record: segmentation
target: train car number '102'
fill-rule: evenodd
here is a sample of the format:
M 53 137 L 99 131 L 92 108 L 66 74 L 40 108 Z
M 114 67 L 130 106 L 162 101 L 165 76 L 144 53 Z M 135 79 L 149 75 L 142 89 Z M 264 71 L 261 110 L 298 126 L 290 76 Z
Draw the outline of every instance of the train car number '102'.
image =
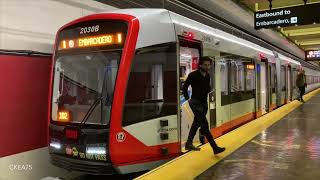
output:
M 97 26 L 92 26 L 81 28 L 80 34 L 86 34 L 96 32 L 100 31 L 99 30 L 99 25 L 95 25 Z

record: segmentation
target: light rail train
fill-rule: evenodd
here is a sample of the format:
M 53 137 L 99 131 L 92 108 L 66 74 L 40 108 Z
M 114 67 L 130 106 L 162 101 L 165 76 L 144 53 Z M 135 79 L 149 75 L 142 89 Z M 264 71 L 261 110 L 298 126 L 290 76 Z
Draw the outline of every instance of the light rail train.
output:
M 51 161 L 54 165 L 70 170 L 81 171 L 92 174 L 123 174 L 152 169 L 182 154 L 187 137 L 193 118 L 188 102 L 184 100 L 181 90 L 185 79 L 189 73 L 197 69 L 200 56 L 209 56 L 213 58 L 211 73 L 211 91 L 208 97 L 209 110 L 207 114 L 209 124 L 214 137 L 220 136 L 297 98 L 298 93 L 294 83 L 297 73 L 303 68 L 307 73 L 308 91 L 320 87 L 320 71 L 307 67 L 303 67 L 299 61 L 263 47 L 231 34 L 163 9 L 124 9 L 110 12 L 90 15 L 71 22 L 60 29 L 57 34 L 53 59 L 50 107 L 49 148 Z M 193 143 L 199 145 L 205 142 L 199 132 Z

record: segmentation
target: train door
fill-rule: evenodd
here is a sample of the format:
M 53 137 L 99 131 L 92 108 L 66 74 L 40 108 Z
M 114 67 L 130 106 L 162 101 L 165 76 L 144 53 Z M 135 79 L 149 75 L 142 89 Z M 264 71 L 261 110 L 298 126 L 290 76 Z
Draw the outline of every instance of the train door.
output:
M 210 129 L 215 127 L 217 126 L 216 117 L 216 97 L 215 80 L 215 62 L 212 62 L 210 73 L 211 77 L 211 90 L 208 96 L 209 100 L 209 104 L 208 107 L 209 111 L 207 115 L 207 119 L 208 119 L 210 123 L 209 124 Z
M 198 65 L 200 54 L 201 47 L 200 43 L 183 39 L 179 39 L 179 50 L 180 48 L 179 57 L 179 72 L 180 88 L 179 93 L 180 91 L 180 133 L 181 149 L 184 153 L 185 142 L 186 143 L 191 126 L 193 122 L 194 116 L 192 111 L 189 105 L 187 100 L 184 98 L 182 90 L 185 81 L 189 74 L 190 73 L 198 69 Z M 200 143 L 200 137 L 199 130 L 198 130 L 193 141 L 194 145 L 199 145 Z M 188 91 L 189 97 L 191 98 L 192 93 L 192 89 L 190 85 Z
M 261 65 L 257 63 L 256 66 L 256 83 L 257 81 L 256 86 L 256 118 L 260 117 L 261 115 L 261 109 L 260 111 L 261 107 Z
M 262 115 L 266 113 L 267 113 L 267 94 L 268 96 L 267 89 L 267 71 L 266 64 L 262 63 L 264 64 L 261 64 L 261 77 L 260 75 L 261 81 L 260 79 L 261 87 L 261 109 Z
M 266 80 L 267 84 L 266 86 L 267 92 L 267 109 L 265 109 L 269 112 L 272 111 L 272 81 L 271 83 L 272 79 L 271 67 L 271 63 L 267 63 L 266 65 L 267 69 L 266 73 L 267 77 L 266 76 L 267 80 L 267 82 Z
M 272 98 L 271 96 L 272 101 L 271 104 L 271 108 L 273 111 L 274 107 L 275 109 L 277 105 L 276 104 L 277 99 L 276 95 L 277 77 L 276 70 L 276 66 L 275 64 L 271 64 L 271 90 L 272 90 L 271 94 Z
M 287 81 L 286 66 L 282 65 L 281 68 L 280 73 L 281 71 L 281 83 L 280 81 L 281 87 L 281 105 L 285 104 L 287 95 Z
M 292 73 L 292 89 L 293 92 L 292 95 L 293 93 L 292 98 L 294 100 L 298 98 L 298 90 L 296 86 L 297 73 L 297 69 L 295 68 L 293 68 Z
M 293 89 L 293 83 L 292 70 L 291 66 L 288 66 L 288 80 L 287 78 L 288 84 L 288 101 L 292 101 Z
M 290 65 L 288 66 L 287 67 L 287 73 L 286 71 L 287 78 L 286 76 L 287 80 L 287 97 L 286 95 L 287 102 L 290 102 L 291 98 L 291 71 L 290 73 L 291 69 Z

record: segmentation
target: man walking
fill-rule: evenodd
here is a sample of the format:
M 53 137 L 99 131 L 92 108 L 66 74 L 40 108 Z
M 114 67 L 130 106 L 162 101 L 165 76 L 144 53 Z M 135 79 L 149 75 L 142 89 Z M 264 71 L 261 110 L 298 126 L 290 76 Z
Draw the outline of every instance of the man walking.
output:
M 300 92 L 300 96 L 299 101 L 304 102 L 302 103 L 306 102 L 303 100 L 303 96 L 305 92 L 305 89 L 307 85 L 306 80 L 305 72 L 303 69 L 302 72 L 301 70 L 297 76 L 296 82 L 296 86 L 299 88 Z
M 207 102 L 207 96 L 210 91 L 210 77 L 209 72 L 212 60 L 208 57 L 201 57 L 199 61 L 199 68 L 197 71 L 191 72 L 188 76 L 186 80 L 183 88 L 183 92 L 185 99 L 189 101 L 189 104 L 193 112 L 194 116 L 194 120 L 189 133 L 188 139 L 186 143 L 185 150 L 194 150 L 198 151 L 201 149 L 196 147 L 192 144 L 195 135 L 199 127 L 201 128 L 200 131 L 207 139 L 211 146 L 215 155 L 222 152 L 226 149 L 218 146 L 213 138 L 209 128 L 207 120 L 206 115 L 208 109 Z M 190 100 L 189 99 L 188 88 L 191 84 L 192 90 L 192 96 Z

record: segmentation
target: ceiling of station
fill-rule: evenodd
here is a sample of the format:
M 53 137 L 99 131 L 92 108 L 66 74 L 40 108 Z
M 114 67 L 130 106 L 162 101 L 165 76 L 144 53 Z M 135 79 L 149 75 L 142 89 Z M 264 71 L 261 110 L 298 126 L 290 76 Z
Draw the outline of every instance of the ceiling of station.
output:
M 276 29 L 301 48 L 305 50 L 319 50 L 320 48 L 320 24 L 312 24 L 310 25 L 306 25 L 286 27 Z M 240 4 L 249 7 L 252 11 L 256 11 L 269 10 L 269 1 L 267 0 L 233 0 Z M 304 1 L 302 0 L 273 0 L 272 3 L 272 9 L 287 7 L 294 6 L 304 5 Z M 320 3 L 320 0 L 308 0 L 307 3 Z

